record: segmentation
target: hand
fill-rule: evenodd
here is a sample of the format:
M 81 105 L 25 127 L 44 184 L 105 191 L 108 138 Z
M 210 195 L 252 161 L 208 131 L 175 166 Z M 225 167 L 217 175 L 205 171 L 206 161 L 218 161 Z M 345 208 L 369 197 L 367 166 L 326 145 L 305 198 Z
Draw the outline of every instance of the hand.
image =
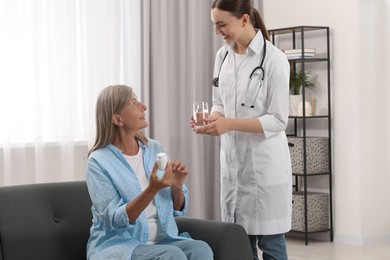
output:
M 193 114 L 190 118 L 190 125 L 193 130 L 195 127 L 195 121 L 193 117 Z
M 172 165 L 170 162 L 167 163 L 165 171 L 163 176 L 160 179 L 157 175 L 158 164 L 155 161 L 150 177 L 149 185 L 151 189 L 157 192 L 162 189 L 171 186 L 173 182 L 173 178 Z
M 193 115 L 190 117 L 190 123 L 191 129 L 192 127 L 195 132 L 195 121 Z M 206 123 L 206 124 L 211 121 L 213 120 L 213 117 L 212 117 L 208 116 L 210 117 L 204 118 L 203 119 Z M 214 120 L 217 118 L 218 117 L 215 117 Z M 199 125 L 198 127 L 200 127 Z
M 181 190 L 184 183 L 189 173 L 188 170 L 186 166 L 183 162 L 177 160 L 173 160 L 175 161 L 172 161 L 173 181 L 172 182 L 171 188 Z
M 229 131 L 230 131 L 230 120 L 229 118 L 221 117 L 211 117 L 207 119 L 204 120 L 208 122 L 210 122 L 206 125 L 198 128 L 194 131 L 198 134 L 205 134 L 215 136 L 219 136 Z

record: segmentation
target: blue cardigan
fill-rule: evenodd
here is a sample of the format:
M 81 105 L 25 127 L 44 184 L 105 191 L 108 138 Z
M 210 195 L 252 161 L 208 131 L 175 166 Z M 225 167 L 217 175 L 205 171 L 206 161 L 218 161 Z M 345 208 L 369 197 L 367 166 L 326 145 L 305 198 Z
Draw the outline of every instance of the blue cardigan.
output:
M 93 204 L 91 208 L 93 217 L 89 240 L 87 246 L 87 255 L 88 259 L 131 259 L 132 252 L 137 245 L 142 244 L 146 244 L 148 239 L 148 227 L 144 211 L 135 222 L 130 224 L 126 210 L 126 204 L 134 199 L 142 192 L 140 184 L 133 170 L 124 157 L 120 150 L 113 145 L 109 145 L 92 152 L 89 157 L 86 179 L 90 196 Z M 168 239 L 190 239 L 188 234 L 178 234 L 178 230 L 174 217 L 185 215 L 188 207 L 188 189 L 183 185 L 183 190 L 185 198 L 185 204 L 182 211 L 174 211 L 171 190 L 169 187 L 161 190 L 155 195 L 155 202 L 159 219 Z M 149 178 L 158 152 L 164 152 L 162 145 L 154 140 L 150 138 L 145 146 L 141 141 L 139 144 L 143 152 L 143 159 L 145 171 L 149 180 Z M 165 172 L 158 170 L 157 174 L 160 178 Z

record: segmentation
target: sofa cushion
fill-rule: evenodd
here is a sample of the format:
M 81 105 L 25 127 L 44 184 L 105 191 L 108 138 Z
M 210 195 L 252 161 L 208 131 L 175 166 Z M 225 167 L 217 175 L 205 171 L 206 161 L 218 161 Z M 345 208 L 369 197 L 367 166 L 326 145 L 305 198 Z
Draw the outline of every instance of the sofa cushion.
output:
M 86 246 L 89 235 L 89 231 L 92 221 L 92 217 L 90 209 L 92 204 L 88 192 L 86 184 L 83 180 L 79 182 L 68 182 L 0 187 L 0 260 L 32 260 L 36 259 L 43 260 L 47 259 L 64 260 L 77 260 L 86 259 Z

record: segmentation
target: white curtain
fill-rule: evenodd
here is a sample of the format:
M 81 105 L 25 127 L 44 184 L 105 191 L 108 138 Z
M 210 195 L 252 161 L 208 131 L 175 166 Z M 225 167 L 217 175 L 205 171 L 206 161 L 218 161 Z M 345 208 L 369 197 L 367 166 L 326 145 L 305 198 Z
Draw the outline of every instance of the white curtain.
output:
M 146 0 L 142 4 L 143 16 L 143 49 L 142 53 L 143 67 L 143 95 L 149 107 L 150 124 L 147 134 L 162 143 L 167 150 L 170 159 L 179 159 L 185 162 L 191 172 L 186 183 L 189 189 L 190 199 L 189 216 L 211 219 L 220 219 L 219 200 L 219 138 L 195 135 L 189 125 L 192 109 L 192 101 L 208 101 L 211 106 L 211 82 L 214 64 L 214 57 L 217 49 L 221 44 L 214 35 L 213 27 L 210 17 L 210 9 L 211 1 L 175 0 Z
M 94 112 L 97 94 L 105 86 L 118 83 L 131 85 L 140 96 L 141 71 L 140 52 L 140 1 L 72 0 L 0 0 L 0 116 L 1 120 L 0 131 L 0 186 L 27 183 L 75 180 L 84 179 L 87 150 L 93 140 L 95 131 Z

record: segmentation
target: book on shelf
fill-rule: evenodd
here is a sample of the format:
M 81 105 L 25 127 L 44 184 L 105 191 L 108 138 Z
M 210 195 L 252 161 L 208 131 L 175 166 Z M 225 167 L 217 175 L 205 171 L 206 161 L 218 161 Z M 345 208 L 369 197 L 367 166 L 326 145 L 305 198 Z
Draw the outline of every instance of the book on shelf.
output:
M 302 49 L 300 48 L 296 49 L 287 49 L 282 51 L 286 54 L 298 54 L 302 53 Z M 314 54 L 316 53 L 316 49 L 312 48 L 305 48 L 304 51 L 304 53 L 314 53 Z
M 283 51 L 286 55 L 288 59 L 297 59 L 305 57 L 306 58 L 314 57 L 316 54 L 316 50 L 312 48 L 305 48 L 303 51 L 303 56 L 302 53 L 302 49 L 300 48 L 296 49 L 291 49 L 283 50 Z

